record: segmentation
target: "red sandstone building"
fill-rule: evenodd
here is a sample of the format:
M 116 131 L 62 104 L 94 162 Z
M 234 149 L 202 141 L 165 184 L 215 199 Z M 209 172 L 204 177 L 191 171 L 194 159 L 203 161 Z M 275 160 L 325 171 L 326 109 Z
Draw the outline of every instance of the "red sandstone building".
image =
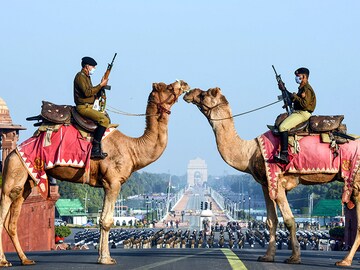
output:
M 18 223 L 18 232 L 20 242 L 24 251 L 31 251 L 50 250 L 55 248 L 54 215 L 55 217 L 55 204 L 59 197 L 58 186 L 50 186 L 47 199 L 44 199 L 39 193 L 37 187 L 34 187 L 31 194 L 26 200 L 23 205 Z M 26 129 L 20 125 L 13 125 L 9 110 L 4 100 L 0 97 L 0 149 L 1 151 L 0 164 L 5 160 L 7 155 L 14 149 L 16 148 L 19 137 L 19 131 Z M 15 251 L 14 247 L 7 234 L 4 229 L 3 234 L 3 247 L 5 252 Z M 0 166 L 0 170 L 2 171 L 2 166 Z

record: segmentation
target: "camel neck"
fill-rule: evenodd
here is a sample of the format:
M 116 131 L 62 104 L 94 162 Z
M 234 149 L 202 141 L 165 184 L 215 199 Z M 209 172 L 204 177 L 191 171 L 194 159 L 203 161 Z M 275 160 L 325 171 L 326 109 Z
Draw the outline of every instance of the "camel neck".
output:
M 146 113 L 146 125 L 144 133 L 141 137 L 137 138 L 133 150 L 138 153 L 134 156 L 142 157 L 141 159 L 134 161 L 136 169 L 139 169 L 144 167 L 158 159 L 161 155 L 165 149 L 167 144 L 168 138 L 168 122 L 169 118 L 168 114 L 164 113 L 160 115 L 157 112 L 157 107 L 155 103 L 148 102 Z
M 249 140 L 251 141 L 243 140 L 237 133 L 234 124 L 233 118 L 229 118 L 231 115 L 230 107 L 227 114 L 221 114 L 221 118 L 225 120 L 215 121 L 209 121 L 213 129 L 216 139 L 218 150 L 224 161 L 231 166 L 236 169 L 245 172 L 249 172 L 249 161 L 255 149 L 256 144 L 255 140 Z M 218 120 L 220 117 L 217 117 Z

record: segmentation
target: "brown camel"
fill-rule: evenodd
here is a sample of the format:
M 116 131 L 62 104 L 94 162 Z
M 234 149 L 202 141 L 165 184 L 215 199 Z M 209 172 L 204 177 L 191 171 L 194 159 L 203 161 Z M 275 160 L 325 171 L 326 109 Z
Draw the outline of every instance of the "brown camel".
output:
M 264 261 L 273 262 L 276 251 L 276 242 L 275 240 L 278 221 L 276 206 L 280 209 L 285 224 L 290 233 L 292 250 L 292 255 L 285 262 L 294 264 L 301 263 L 300 247 L 296 235 L 296 227 L 295 220 L 288 203 L 286 193 L 300 184 L 312 185 L 328 183 L 337 180 L 342 181 L 339 173 L 335 174 L 324 174 L 320 173 L 310 174 L 298 174 L 284 173 L 279 176 L 278 194 L 275 200 L 270 199 L 268 183 L 267 181 L 264 161 L 258 141 L 256 139 L 250 140 L 244 140 L 239 137 L 235 129 L 230 106 L 228 102 L 221 92 L 220 88 L 212 88 L 207 91 L 198 89 L 194 89 L 185 94 L 184 100 L 197 106 L 208 120 L 214 132 L 219 153 L 225 162 L 234 168 L 238 170 L 252 175 L 256 181 L 262 185 L 263 192 L 266 203 L 267 213 L 267 223 L 270 233 L 270 241 L 265 255 L 258 258 L 259 261 Z M 350 251 L 344 259 L 335 264 L 339 266 L 347 266 L 351 265 L 353 257 L 360 243 L 360 228 L 358 225 L 357 234 L 354 243 Z M 359 191 L 360 173 L 357 171 L 354 181 L 354 186 L 352 196 L 352 201 L 355 201 L 356 207 L 358 224 L 360 224 L 360 204 Z
M 177 100 L 180 95 L 189 90 L 188 84 L 183 81 L 177 81 L 168 85 L 164 83 L 154 83 L 152 91 L 149 96 L 146 112 L 146 127 L 143 135 L 138 138 L 131 138 L 116 130 L 107 136 L 102 142 L 104 151 L 108 153 L 108 157 L 103 160 L 91 160 L 89 185 L 103 188 L 105 192 L 102 212 L 100 220 L 100 238 L 98 263 L 105 264 L 116 264 L 115 260 L 111 258 L 108 245 L 109 231 L 113 224 L 113 214 L 116 199 L 121 189 L 121 185 L 125 183 L 131 174 L 157 160 L 163 152 L 167 144 L 169 115 L 171 107 Z M 18 154 L 13 150 L 5 161 L 3 172 L 3 178 L 0 208 L 0 266 L 12 266 L 6 259 L 2 246 L 2 229 L 4 225 L 14 245 L 22 264 L 27 265 L 36 263 L 27 258 L 20 245 L 17 232 L 17 223 L 23 201 L 27 198 L 31 191 L 30 183 L 31 179 Z M 56 167 L 45 172 L 56 179 L 77 183 L 82 183 L 84 169 L 68 167 Z

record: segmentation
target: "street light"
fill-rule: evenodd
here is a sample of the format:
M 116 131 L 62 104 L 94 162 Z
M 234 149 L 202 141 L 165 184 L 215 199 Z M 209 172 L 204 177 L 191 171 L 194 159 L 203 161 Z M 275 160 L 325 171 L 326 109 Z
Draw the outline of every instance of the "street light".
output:
M 150 197 L 146 196 L 146 219 L 148 225 L 148 208 L 149 198 Z
M 85 198 L 83 198 L 84 200 L 84 207 L 85 215 L 88 211 L 87 210 L 87 201 L 91 201 L 90 200 L 87 195 L 87 191 L 85 194 Z
M 245 198 L 243 194 L 242 208 L 242 216 L 245 221 Z
M 154 202 L 154 198 L 152 198 L 151 203 L 152 219 L 152 223 L 154 219 L 154 213 L 153 208 Z
M 249 195 L 249 222 L 251 218 L 250 207 L 251 198 Z

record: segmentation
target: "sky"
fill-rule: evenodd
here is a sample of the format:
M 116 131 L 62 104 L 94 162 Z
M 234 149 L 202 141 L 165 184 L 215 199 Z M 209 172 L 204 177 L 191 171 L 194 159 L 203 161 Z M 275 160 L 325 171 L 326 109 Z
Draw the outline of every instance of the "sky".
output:
M 42 99 L 59 104 L 73 104 L 73 78 L 80 69 L 80 61 L 83 56 L 92 56 L 98 63 L 96 73 L 91 77 L 94 85 L 99 82 L 114 53 L 118 54 L 108 83 L 113 87 L 107 94 L 109 105 L 123 111 L 136 114 L 144 113 L 153 82 L 173 83 L 176 79 L 185 80 L 191 87 L 205 89 L 219 86 L 230 103 L 234 115 L 274 102 L 280 94 L 271 65 L 275 65 L 290 92 L 298 91 L 293 71 L 302 66 L 310 69 L 310 82 L 317 95 L 316 115 L 345 115 L 345 121 L 349 133 L 360 134 L 358 122 L 360 95 L 359 91 L 360 37 L 358 32 L 360 27 L 360 0 L 341 1 L 327 0 L 280 1 L 200 0 L 135 0 L 131 1 L 111 0 L 61 0 L 12 0 L 1 3 L 0 16 L 0 76 L 1 80 L 0 95 L 9 107 L 13 123 L 22 125 L 28 129 L 20 133 L 20 142 L 30 137 L 36 129 L 24 118 L 39 114 Z M 169 137 L 167 149 L 159 159 L 141 171 L 185 175 L 190 160 L 197 158 L 205 160 L 210 175 L 239 174 L 221 159 L 217 150 L 213 131 L 205 118 L 194 105 L 185 103 L 181 98 L 172 108 L 169 124 Z M 241 138 L 250 140 L 267 131 L 266 125 L 273 123 L 277 115 L 283 112 L 281 102 L 270 107 L 234 119 L 236 129 Z M 119 130 L 131 137 L 139 137 L 144 133 L 145 117 L 133 117 L 109 113 L 113 123 L 119 123 Z

